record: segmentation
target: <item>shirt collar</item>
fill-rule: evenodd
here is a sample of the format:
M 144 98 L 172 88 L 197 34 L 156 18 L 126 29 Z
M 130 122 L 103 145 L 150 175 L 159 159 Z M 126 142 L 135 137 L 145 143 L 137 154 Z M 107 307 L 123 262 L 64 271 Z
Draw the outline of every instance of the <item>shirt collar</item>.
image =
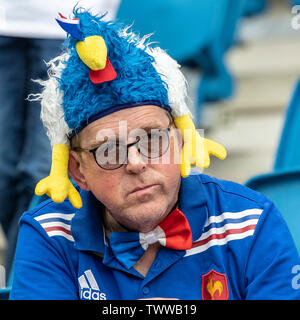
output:
M 179 195 L 179 208 L 185 215 L 190 225 L 192 232 L 193 238 L 193 242 L 197 240 L 201 235 L 208 217 L 207 204 L 207 197 L 206 192 L 201 180 L 201 174 L 197 173 L 196 171 L 192 171 L 190 175 L 186 178 L 181 178 L 181 185 Z
M 88 251 L 92 251 L 100 254 L 104 254 L 106 242 L 105 238 L 105 234 L 102 222 L 102 216 L 101 212 L 103 209 L 103 205 L 95 197 L 92 193 L 88 191 L 80 190 L 81 197 L 84 204 L 81 208 L 77 210 L 71 224 L 71 232 L 75 240 L 75 247 L 80 250 Z
M 96 199 L 92 193 L 88 191 L 80 190 L 80 192 L 84 206 L 77 210 L 71 224 L 71 231 L 75 241 L 75 247 L 80 250 L 95 252 L 104 256 L 105 251 L 106 241 L 105 234 L 102 222 L 102 215 L 103 205 Z M 191 228 L 193 236 L 193 241 L 197 240 L 201 235 L 208 216 L 206 202 L 207 204 L 207 199 L 200 175 L 193 172 L 189 177 L 181 179 L 181 185 L 179 193 L 179 209 L 184 213 L 187 218 Z

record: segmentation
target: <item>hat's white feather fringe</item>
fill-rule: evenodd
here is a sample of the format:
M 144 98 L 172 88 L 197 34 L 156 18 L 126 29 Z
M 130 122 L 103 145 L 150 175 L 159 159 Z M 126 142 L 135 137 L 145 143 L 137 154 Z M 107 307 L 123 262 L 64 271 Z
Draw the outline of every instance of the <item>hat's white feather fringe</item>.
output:
M 168 98 L 170 106 L 172 110 L 172 114 L 174 118 L 184 115 L 189 114 L 191 115 L 190 111 L 186 103 L 187 95 L 187 83 L 185 78 L 183 74 L 180 70 L 180 65 L 163 50 L 158 47 L 153 48 L 147 47 L 146 51 L 155 58 L 154 66 L 156 70 L 160 75 L 162 79 L 167 85 Z
M 45 127 L 52 146 L 55 144 L 60 144 L 69 145 L 69 141 L 67 137 L 71 130 L 68 126 L 64 119 L 64 111 L 62 107 L 63 97 L 63 92 L 59 88 L 59 84 L 57 80 L 61 77 L 61 73 L 65 66 L 66 66 L 66 62 L 69 57 L 68 53 L 64 53 L 46 63 L 48 67 L 48 74 L 49 78 L 45 81 L 41 80 L 33 80 L 40 84 L 43 88 L 40 94 L 30 94 L 27 99 L 31 101 L 41 101 L 41 118 Z

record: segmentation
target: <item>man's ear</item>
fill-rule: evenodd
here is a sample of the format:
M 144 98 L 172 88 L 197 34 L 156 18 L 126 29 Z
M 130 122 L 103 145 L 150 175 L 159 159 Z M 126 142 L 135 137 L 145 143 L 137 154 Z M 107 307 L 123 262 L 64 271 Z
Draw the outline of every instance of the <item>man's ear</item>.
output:
M 88 191 L 89 191 L 89 189 L 84 175 L 82 169 L 82 161 L 79 154 L 76 152 L 72 150 L 70 150 L 69 153 L 69 158 L 68 169 L 69 173 L 73 179 L 78 185 L 81 189 Z

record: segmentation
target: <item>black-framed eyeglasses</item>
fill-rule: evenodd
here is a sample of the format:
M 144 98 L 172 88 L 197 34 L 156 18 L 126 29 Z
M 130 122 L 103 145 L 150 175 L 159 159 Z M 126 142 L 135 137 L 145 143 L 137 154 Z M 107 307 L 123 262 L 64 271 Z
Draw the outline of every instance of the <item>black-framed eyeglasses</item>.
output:
M 86 149 L 79 147 L 75 147 L 71 149 L 77 152 L 89 152 L 93 154 L 95 160 L 99 167 L 105 170 L 113 170 L 117 169 L 121 167 L 126 163 L 128 158 L 128 148 L 135 145 L 139 153 L 146 158 L 151 159 L 160 158 L 166 153 L 169 148 L 170 144 L 170 138 L 169 134 L 171 128 L 169 127 L 165 129 L 153 129 L 148 133 L 143 134 L 137 137 L 137 141 L 127 144 L 123 144 L 119 142 L 111 141 L 107 141 L 96 147 L 92 149 Z

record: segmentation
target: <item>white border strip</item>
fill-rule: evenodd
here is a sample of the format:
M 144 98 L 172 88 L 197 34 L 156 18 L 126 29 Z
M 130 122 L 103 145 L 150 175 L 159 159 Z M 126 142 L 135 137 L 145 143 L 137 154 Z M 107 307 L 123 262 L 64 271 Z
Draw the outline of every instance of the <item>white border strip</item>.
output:
M 249 215 L 259 215 L 261 214 L 263 210 L 261 209 L 248 209 L 243 211 L 237 212 L 225 212 L 220 215 L 216 216 L 210 216 L 205 225 L 205 227 L 209 226 L 212 223 L 219 223 L 227 219 L 239 219 L 245 217 Z
M 255 230 L 249 230 L 239 234 L 230 234 L 225 237 L 226 238 L 220 239 L 213 239 L 201 246 L 197 247 L 187 250 L 185 255 L 183 256 L 185 257 L 196 254 L 206 251 L 210 247 L 218 245 L 218 246 L 226 244 L 230 241 L 235 240 L 242 239 L 253 235 Z
M 75 213 L 70 214 L 56 213 L 49 213 L 45 214 L 38 216 L 34 218 L 37 222 L 38 221 L 51 218 L 60 218 L 69 221 L 71 221 L 75 214 Z
M 72 235 L 70 235 L 65 232 L 61 230 L 52 230 L 54 231 L 49 231 L 46 233 L 50 236 L 48 237 L 56 236 L 60 236 L 64 237 L 70 241 L 74 242 L 75 241 Z
M 217 228 L 211 228 L 206 232 L 202 234 L 200 238 L 198 238 L 195 242 L 203 240 L 207 238 L 213 234 L 221 234 L 227 231 L 228 230 L 234 230 L 241 229 L 250 225 L 256 225 L 258 221 L 258 219 L 252 219 L 239 223 L 229 223 L 224 225 L 224 226 Z

